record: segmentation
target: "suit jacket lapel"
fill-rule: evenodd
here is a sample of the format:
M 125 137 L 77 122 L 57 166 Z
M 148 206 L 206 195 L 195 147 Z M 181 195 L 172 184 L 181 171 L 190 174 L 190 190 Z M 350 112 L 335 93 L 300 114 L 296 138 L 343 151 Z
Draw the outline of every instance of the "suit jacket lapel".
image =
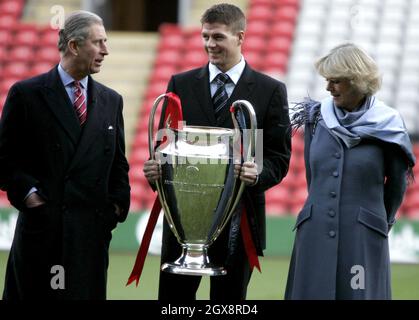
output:
M 213 108 L 211 96 L 210 92 L 209 77 L 208 65 L 204 66 L 196 77 L 196 81 L 194 85 L 194 90 L 196 97 L 196 101 L 198 101 L 199 105 L 204 113 L 208 119 L 211 125 L 215 125 L 216 121 Z
M 76 152 L 73 159 L 69 169 L 70 170 L 83 158 L 83 154 L 87 151 L 90 146 L 95 140 L 96 136 L 100 133 L 101 125 L 103 123 L 104 115 L 104 110 L 96 106 L 98 105 L 105 106 L 107 101 L 102 101 L 102 96 L 100 91 L 98 91 L 97 86 L 94 81 L 89 75 L 88 86 L 88 92 L 87 115 L 87 119 L 84 125 L 80 140 L 77 147 Z
M 80 125 L 70 100 L 62 82 L 59 76 L 57 66 L 48 73 L 47 78 L 43 92 L 45 98 L 48 106 L 57 119 L 58 121 L 70 138 L 75 146 L 78 142 L 81 132 Z
M 228 109 L 227 111 L 222 113 L 218 122 L 218 126 L 225 127 L 232 127 L 233 125 L 229 108 L 235 100 L 247 100 L 250 95 L 252 91 L 254 86 L 253 71 L 246 63 L 246 65 L 241 76 L 232 93 L 227 103 Z

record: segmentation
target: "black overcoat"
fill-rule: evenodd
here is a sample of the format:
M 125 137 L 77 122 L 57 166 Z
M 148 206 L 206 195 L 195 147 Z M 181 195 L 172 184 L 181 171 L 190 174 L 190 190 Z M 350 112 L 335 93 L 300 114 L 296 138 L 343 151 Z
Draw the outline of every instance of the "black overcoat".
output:
M 125 156 L 124 131 L 122 112 L 123 103 L 121 95 L 88 77 L 87 121 L 82 129 L 55 66 L 50 72 L 16 83 L 9 91 L 0 122 L 0 187 L 7 191 L 8 199 L 19 212 L 15 233 L 7 267 L 4 294 L 4 299 L 43 299 L 47 298 L 82 299 L 104 299 L 106 295 L 106 278 L 108 263 L 108 251 L 112 230 L 117 223 L 125 220 L 129 207 L 130 190 L 128 176 L 129 167 Z M 24 199 L 32 187 L 36 187 L 40 195 L 46 200 L 46 204 L 33 209 L 25 208 Z M 57 282 L 55 266 L 62 266 L 65 273 L 64 289 L 51 289 L 51 280 Z M 118 218 L 115 213 L 114 203 L 122 207 L 122 213 Z

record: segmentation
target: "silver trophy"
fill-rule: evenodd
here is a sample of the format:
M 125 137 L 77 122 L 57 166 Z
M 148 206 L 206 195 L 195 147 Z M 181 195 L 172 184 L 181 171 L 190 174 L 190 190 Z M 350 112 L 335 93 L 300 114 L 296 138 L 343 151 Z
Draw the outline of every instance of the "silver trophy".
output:
M 207 252 L 208 248 L 220 234 L 232 215 L 239 201 L 244 188 L 244 183 L 234 175 L 234 164 L 244 161 L 254 161 L 255 151 L 256 117 L 253 107 L 248 101 L 242 100 L 235 101 L 230 109 L 235 129 L 184 125 L 180 130 L 167 127 L 163 129 L 165 138 L 161 144 L 156 147 L 153 142 L 154 132 L 154 117 L 160 101 L 165 98 L 167 94 L 162 94 L 155 100 L 149 119 L 149 148 L 151 159 L 156 160 L 161 164 L 162 178 L 157 181 L 156 185 L 159 199 L 170 227 L 183 249 L 180 257 L 172 263 L 165 263 L 161 266 L 161 270 L 175 274 L 194 275 L 207 275 L 212 276 L 223 275 L 227 273 L 223 266 L 215 266 L 210 262 Z M 245 107 L 250 119 L 250 130 L 244 130 L 243 123 L 245 118 L 241 107 Z

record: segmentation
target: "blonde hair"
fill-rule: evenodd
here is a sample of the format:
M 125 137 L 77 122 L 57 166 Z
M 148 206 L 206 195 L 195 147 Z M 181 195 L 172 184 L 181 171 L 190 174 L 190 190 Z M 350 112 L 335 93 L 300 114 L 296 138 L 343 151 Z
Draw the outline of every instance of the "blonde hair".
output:
M 377 92 L 381 85 L 381 77 L 379 73 L 378 67 L 374 60 L 363 50 L 354 44 L 352 43 L 345 43 L 335 47 L 326 55 L 321 58 L 315 63 L 315 67 L 319 74 L 326 78 L 339 78 L 348 79 L 351 85 L 361 93 L 370 96 Z

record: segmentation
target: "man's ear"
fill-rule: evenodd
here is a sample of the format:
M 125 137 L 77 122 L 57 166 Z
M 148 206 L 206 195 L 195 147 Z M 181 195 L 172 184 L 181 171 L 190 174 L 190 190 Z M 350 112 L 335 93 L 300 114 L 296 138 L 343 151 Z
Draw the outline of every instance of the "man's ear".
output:
M 68 43 L 68 50 L 71 54 L 76 56 L 78 55 L 79 47 L 79 46 L 76 40 L 72 39 L 74 40 L 69 40 Z
M 245 35 L 244 31 L 239 31 L 237 35 L 238 35 L 239 46 L 240 45 L 242 45 L 244 41 Z

